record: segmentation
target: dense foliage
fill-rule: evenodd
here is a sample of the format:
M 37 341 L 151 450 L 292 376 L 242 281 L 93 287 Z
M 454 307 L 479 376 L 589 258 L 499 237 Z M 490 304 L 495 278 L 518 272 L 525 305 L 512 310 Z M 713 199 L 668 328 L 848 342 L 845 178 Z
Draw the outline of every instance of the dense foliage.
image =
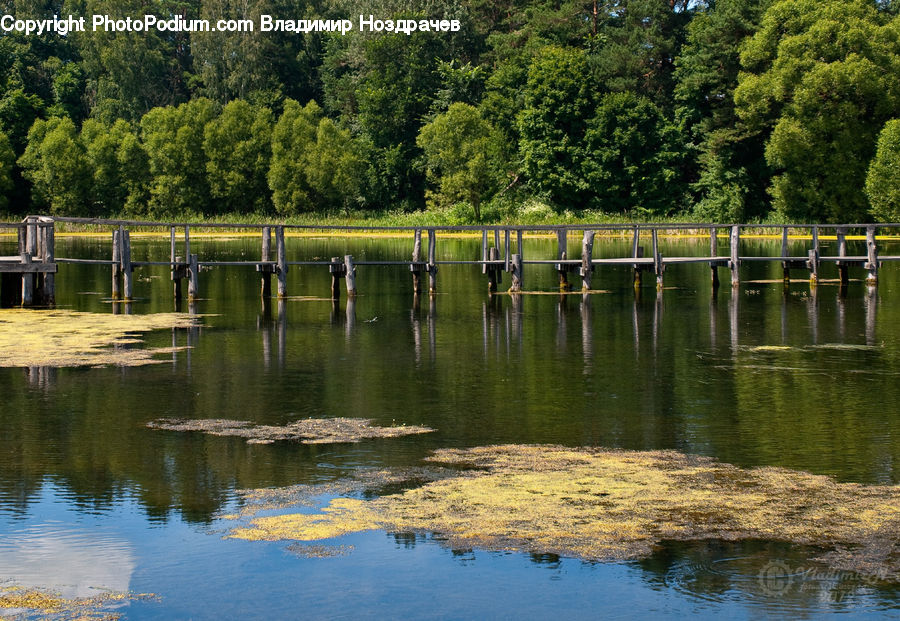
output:
M 674 217 L 728 222 L 772 217 L 790 221 L 896 220 L 900 215 L 900 22 L 894 1 L 867 0 L 379 0 L 0 0 L 0 14 L 19 18 L 88 17 L 87 32 L 28 34 L 0 30 L 0 209 L 15 214 L 37 211 L 86 216 L 126 215 L 152 217 L 342 213 L 360 210 L 451 211 L 464 221 L 514 220 L 522 208 L 634 218 Z M 152 13 L 161 19 L 252 20 L 255 32 L 92 32 L 89 16 L 134 17 Z M 360 14 L 385 19 L 458 19 L 460 30 L 404 33 L 359 31 Z M 284 19 L 351 19 L 351 32 L 260 32 L 263 15 Z

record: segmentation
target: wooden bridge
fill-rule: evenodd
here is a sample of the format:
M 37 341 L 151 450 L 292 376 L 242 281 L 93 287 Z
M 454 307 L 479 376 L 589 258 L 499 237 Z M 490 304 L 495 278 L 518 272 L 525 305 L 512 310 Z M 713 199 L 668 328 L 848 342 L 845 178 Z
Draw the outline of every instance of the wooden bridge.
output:
M 772 225 L 648 224 L 392 227 L 178 223 L 35 216 L 30 216 L 18 223 L 0 224 L 0 228 L 17 230 L 18 255 L 0 257 L 4 303 L 53 305 L 55 297 L 55 276 L 59 264 L 108 265 L 111 269 L 111 292 L 114 299 L 130 300 L 133 295 L 133 270 L 146 266 L 170 267 L 176 301 L 183 297 L 182 282 L 186 280 L 188 301 L 198 297 L 201 267 L 239 267 L 256 270 L 261 277 L 261 294 L 265 300 L 272 297 L 271 278 L 276 277 L 278 298 L 287 296 L 287 275 L 291 266 L 321 266 L 332 274 L 331 298 L 339 299 L 342 279 L 349 297 L 357 295 L 356 272 L 358 266 L 407 266 L 411 272 L 413 293 L 420 294 L 427 275 L 429 293 L 436 293 L 439 267 L 457 264 L 481 266 L 490 292 L 497 292 L 504 271 L 509 275 L 509 293 L 525 292 L 525 266 L 550 267 L 557 273 L 561 290 L 571 290 L 570 275 L 577 272 L 584 292 L 594 290 L 596 267 L 609 264 L 633 268 L 635 287 L 641 286 L 644 272 L 654 275 L 657 288 L 662 288 L 664 272 L 671 266 L 702 263 L 710 267 L 713 288 L 719 288 L 719 268 L 727 269 L 732 287 L 740 286 L 740 265 L 752 262 L 780 262 L 786 282 L 792 270 L 808 270 L 810 282 L 817 283 L 821 264 L 831 263 L 837 266 L 842 286 L 849 282 L 849 267 L 864 269 L 866 283 L 875 286 L 882 263 L 900 260 L 900 256 L 878 256 L 878 234 L 895 230 L 900 224 L 856 224 L 834 225 L 812 224 Z M 410 255 L 386 261 L 357 261 L 350 254 L 329 259 L 287 260 L 285 231 L 314 231 L 334 234 L 385 233 L 410 235 Z M 259 259 L 242 261 L 208 261 L 191 251 L 191 230 L 254 230 L 260 233 Z M 57 257 L 54 245 L 56 225 L 61 223 L 68 227 L 86 226 L 107 231 L 111 240 L 109 260 Z M 168 231 L 170 240 L 170 261 L 132 261 L 130 233 L 136 229 Z M 463 233 L 481 235 L 481 258 L 476 260 L 440 260 L 437 251 L 439 236 Z M 673 233 L 710 237 L 708 256 L 662 256 L 658 237 Z M 740 254 L 742 233 L 750 230 L 781 238 L 781 252 L 773 256 Z M 594 257 L 594 244 L 598 233 L 632 240 L 627 256 Z M 526 236 L 535 234 L 557 238 L 556 256 L 526 256 Z M 800 235 L 810 241 L 804 255 L 789 255 L 789 236 Z M 866 254 L 848 255 L 848 238 L 865 239 Z M 581 256 L 568 257 L 569 236 L 581 234 Z M 822 255 L 820 241 L 825 236 L 836 240 L 837 254 Z

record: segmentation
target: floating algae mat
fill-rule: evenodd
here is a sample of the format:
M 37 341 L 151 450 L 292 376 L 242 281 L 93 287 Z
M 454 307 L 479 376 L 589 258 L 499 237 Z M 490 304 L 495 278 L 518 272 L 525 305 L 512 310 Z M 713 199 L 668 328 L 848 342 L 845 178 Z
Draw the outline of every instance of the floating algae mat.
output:
M 92 597 L 66 598 L 49 591 L 19 586 L 0 586 L 0 617 L 12 615 L 16 618 L 30 618 L 80 620 L 112 620 L 119 619 L 120 615 L 110 610 L 124 602 L 154 598 L 152 594 L 138 594 L 111 592 Z
M 153 330 L 192 327 L 197 326 L 198 316 L 176 313 L 166 313 L 143 315 L 124 315 L 102 314 L 61 310 L 39 310 L 5 309 L 0 312 L 0 367 L 27 367 L 38 366 L 61 367 L 84 366 L 138 366 L 161 362 L 155 355 L 172 352 L 171 348 L 144 349 L 133 346 L 142 344 L 139 334 Z
M 455 474 L 403 492 L 369 500 L 347 497 L 334 498 L 321 512 L 258 517 L 230 531 L 230 537 L 252 540 L 316 541 L 363 530 L 382 529 L 392 532 L 431 532 L 440 534 L 452 547 L 550 553 L 590 560 L 632 559 L 646 557 L 662 541 L 725 540 L 770 540 L 823 547 L 822 560 L 836 568 L 863 572 L 885 580 L 900 581 L 900 487 L 839 483 L 828 477 L 773 467 L 743 469 L 711 459 L 668 451 L 637 452 L 528 445 L 439 450 L 428 460 L 460 468 Z
M 247 421 L 220 419 L 200 419 L 194 420 L 172 419 L 160 419 L 147 424 L 148 428 L 173 431 L 199 431 L 218 436 L 235 436 L 245 438 L 249 444 L 270 444 L 276 441 L 287 440 L 298 441 L 305 444 L 351 443 L 373 438 L 388 438 L 433 432 L 431 428 L 419 426 L 408 426 L 404 425 L 388 427 L 375 426 L 369 418 L 339 418 L 304 419 L 282 426 L 255 425 Z

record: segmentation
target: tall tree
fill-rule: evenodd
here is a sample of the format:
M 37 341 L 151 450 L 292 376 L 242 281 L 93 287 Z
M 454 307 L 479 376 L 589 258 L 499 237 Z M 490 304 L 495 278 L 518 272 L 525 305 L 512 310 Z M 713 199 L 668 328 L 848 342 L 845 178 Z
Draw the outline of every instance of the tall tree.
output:
M 666 110 L 670 108 L 674 82 L 675 60 L 679 53 L 684 40 L 685 28 L 691 17 L 690 2 L 686 0 L 606 0 L 598 7 L 600 22 L 592 60 L 600 82 L 609 90 L 634 93 L 647 96 Z
M 757 29 L 764 7 L 771 0 L 718 0 L 695 14 L 687 29 L 686 42 L 676 63 L 674 96 L 676 104 L 676 118 L 690 142 L 693 151 L 687 175 L 694 183 L 695 215 L 710 220 L 735 222 L 764 216 L 769 209 L 770 198 L 766 190 L 770 177 L 764 154 L 764 135 L 758 131 L 751 131 L 735 114 L 734 91 L 738 83 L 741 44 Z
M 179 215 L 187 213 L 207 213 L 210 208 L 210 192 L 207 173 L 207 159 L 203 146 L 205 126 L 216 116 L 216 106 L 211 100 L 201 98 L 173 107 L 154 108 L 141 119 L 141 136 L 148 155 L 151 176 L 150 197 L 150 208 L 153 213 L 161 215 Z
M 273 192 L 272 199 L 277 211 L 284 215 L 311 211 L 345 208 L 358 201 L 364 165 L 357 146 L 346 131 L 339 129 L 330 119 L 324 118 L 322 109 L 313 101 L 303 107 L 296 101 L 288 100 L 272 134 L 272 161 L 269 173 L 269 185 Z
M 91 198 L 95 204 L 92 212 L 107 215 L 115 215 L 127 212 L 134 213 L 142 213 L 142 203 L 146 203 L 149 180 L 149 161 L 130 124 L 123 120 L 116 121 L 110 128 L 95 120 L 89 118 L 82 126 L 80 139 L 85 148 L 86 159 L 92 174 Z
M 791 220 L 859 221 L 869 218 L 868 202 L 863 190 L 869 162 L 875 153 L 877 135 L 900 106 L 900 19 L 879 11 L 869 0 L 778 0 L 765 12 L 758 32 L 748 42 L 741 55 L 743 69 L 735 95 L 738 115 L 750 128 L 768 132 L 765 154 L 775 173 L 770 190 L 777 210 Z
M 866 185 L 866 194 L 870 202 L 873 216 L 877 219 L 883 221 L 895 222 L 900 221 L 900 119 L 893 119 L 886 124 L 879 136 L 876 153 L 871 163 L 867 174 Z
M 685 187 L 680 172 L 683 153 L 681 135 L 666 119 L 661 110 L 647 98 L 628 93 L 610 93 L 601 98 L 595 115 L 589 120 L 585 140 L 584 177 L 590 185 L 590 206 L 609 212 L 617 212 L 632 215 L 667 215 L 683 208 Z
M 425 155 L 426 171 L 429 180 L 438 186 L 438 191 L 430 194 L 430 203 L 439 206 L 448 206 L 461 201 L 467 202 L 473 207 L 475 219 L 481 220 L 480 203 L 498 190 L 502 177 L 501 155 L 495 130 L 481 116 L 477 109 L 467 104 L 458 102 L 451 105 L 448 110 L 423 127 L 417 140 Z
M 279 105 L 284 97 L 300 98 L 305 100 L 317 97 L 320 93 L 316 68 L 320 61 L 319 35 L 315 33 L 262 32 L 257 29 L 252 32 L 228 33 L 199 31 L 191 34 L 191 45 L 195 74 L 193 82 L 198 93 L 223 104 L 235 98 L 249 99 L 252 103 L 272 106 Z M 218 20 L 250 20 L 258 27 L 261 15 L 291 18 L 312 18 L 318 16 L 318 11 L 313 2 L 298 2 L 294 0 L 204 0 L 200 15 L 214 23 Z
M 90 189 L 90 169 L 83 146 L 80 141 L 74 123 L 68 117 L 55 117 L 45 121 L 40 119 L 35 122 L 28 136 L 28 146 L 19 161 L 25 175 L 33 184 L 32 200 L 36 208 L 49 208 L 52 213 L 59 215 L 92 215 L 88 196 Z
M 185 76 L 191 65 L 190 47 L 187 33 L 163 33 L 154 28 L 144 32 L 108 32 L 101 30 L 94 32 L 89 28 L 83 33 L 73 33 L 71 37 L 83 59 L 82 67 L 86 77 L 86 96 L 94 117 L 111 124 L 119 118 L 135 122 L 152 108 L 176 104 L 187 100 L 188 92 Z M 106 15 L 112 19 L 139 18 L 149 14 L 168 19 L 176 16 L 186 19 L 196 18 L 200 0 L 182 1 L 170 0 L 72 0 L 72 14 L 89 15 Z
M 595 87 L 591 83 L 587 57 L 582 50 L 549 46 L 544 48 L 529 68 L 523 108 L 518 117 L 518 127 L 521 135 L 520 154 L 529 185 L 535 193 L 568 208 L 583 208 L 590 195 L 590 185 L 582 174 L 585 156 L 583 143 L 588 121 L 593 114 L 596 103 Z
M 9 194 L 12 190 L 14 186 L 13 175 L 13 169 L 15 162 L 15 155 L 9 138 L 2 132 L 0 132 L 0 211 L 5 211 L 9 206 Z
M 271 139 L 274 120 L 270 109 L 263 107 L 255 107 L 242 100 L 234 100 L 225 106 L 220 116 L 206 125 L 204 132 L 204 149 L 207 159 L 207 173 L 215 211 L 221 213 L 265 213 L 270 209 L 271 203 L 267 180 L 271 157 Z

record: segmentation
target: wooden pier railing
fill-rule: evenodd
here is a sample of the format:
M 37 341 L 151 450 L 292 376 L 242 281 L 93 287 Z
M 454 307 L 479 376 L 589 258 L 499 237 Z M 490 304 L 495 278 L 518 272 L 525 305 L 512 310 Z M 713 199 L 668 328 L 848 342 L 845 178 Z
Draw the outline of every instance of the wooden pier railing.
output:
M 549 266 L 558 274 L 561 290 L 571 290 L 570 274 L 578 273 L 583 292 L 595 289 L 595 269 L 606 264 L 632 267 L 635 287 L 643 286 L 643 272 L 653 273 L 657 288 L 661 288 L 667 267 L 685 264 L 708 264 L 714 289 L 719 287 L 719 267 L 728 270 L 732 286 L 739 286 L 741 264 L 753 262 L 781 262 L 785 280 L 789 279 L 791 270 L 807 270 L 811 284 L 818 282 L 820 265 L 832 262 L 838 269 L 842 285 L 849 282 L 849 267 L 863 268 L 867 284 L 875 286 L 882 263 L 900 260 L 900 256 L 879 256 L 876 232 L 892 232 L 899 224 L 803 224 L 781 225 L 660 224 L 386 227 L 177 223 L 57 217 L 31 216 L 19 223 L 0 224 L 0 228 L 17 229 L 19 255 L 0 258 L 0 271 L 3 275 L 4 300 L 14 299 L 24 305 L 54 303 L 54 276 L 60 264 L 110 265 L 112 298 L 130 300 L 133 295 L 133 270 L 146 266 L 167 266 L 170 270 L 176 300 L 183 298 L 183 281 L 187 280 L 187 296 L 190 301 L 199 295 L 201 267 L 250 267 L 260 274 L 262 298 L 272 297 L 271 277 L 277 278 L 277 297 L 287 296 L 287 275 L 291 266 L 322 266 L 332 274 L 331 296 L 339 299 L 342 279 L 349 297 L 357 295 L 356 271 L 359 266 L 407 266 L 412 274 L 412 291 L 421 293 L 423 275 L 427 273 L 429 293 L 436 293 L 439 267 L 454 264 L 481 265 L 490 292 L 497 292 L 504 271 L 509 275 L 509 293 L 525 292 L 525 266 Z M 359 261 L 349 254 L 328 259 L 287 260 L 285 231 L 305 231 L 338 233 L 383 232 L 410 234 L 410 255 L 386 261 Z M 259 230 L 260 250 L 259 260 L 235 261 L 205 260 L 191 250 L 191 230 Z M 111 259 L 84 259 L 57 256 L 53 244 L 56 223 L 106 229 L 111 236 Z M 135 228 L 168 231 L 170 242 L 169 261 L 132 261 L 130 232 Z M 477 260 L 440 260 L 437 251 L 439 235 L 473 233 L 481 236 L 481 257 Z M 708 256 L 664 256 L 660 249 L 659 236 L 665 232 L 710 237 Z M 741 235 L 748 229 L 781 238 L 780 252 L 775 256 L 741 254 Z M 630 250 L 624 256 L 604 257 L 593 256 L 597 234 L 631 237 Z M 555 235 L 558 244 L 555 256 L 525 256 L 525 234 Z M 803 234 L 810 244 L 803 255 L 789 255 L 789 233 Z M 847 240 L 851 234 L 866 240 L 866 255 L 849 255 Z M 826 255 L 821 253 L 820 236 L 828 234 L 836 240 L 837 254 Z M 581 256 L 568 257 L 569 235 L 581 233 Z M 720 241 L 729 243 L 725 254 Z

